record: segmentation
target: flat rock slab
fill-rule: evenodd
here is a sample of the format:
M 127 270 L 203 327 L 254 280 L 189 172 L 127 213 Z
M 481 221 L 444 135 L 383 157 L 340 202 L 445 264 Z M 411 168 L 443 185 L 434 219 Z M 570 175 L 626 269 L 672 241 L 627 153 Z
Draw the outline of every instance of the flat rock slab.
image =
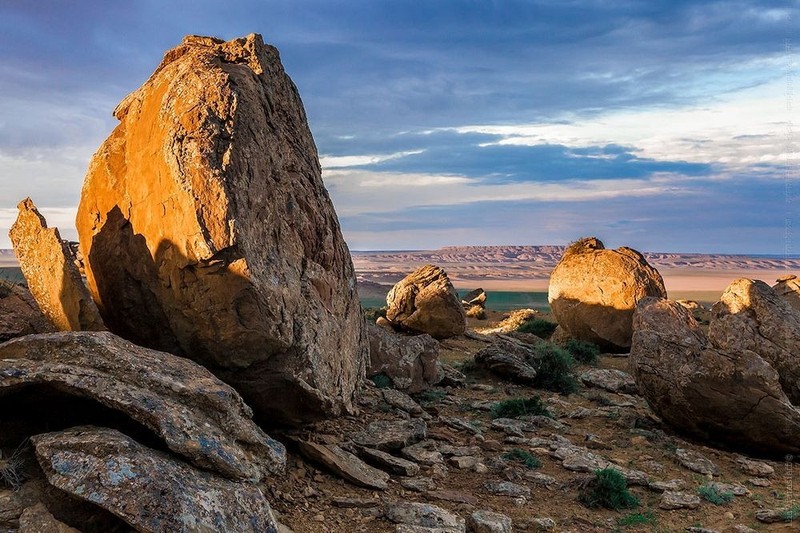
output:
M 352 441 L 361 446 L 374 448 L 384 451 L 391 451 L 398 450 L 424 439 L 427 434 L 427 425 L 423 420 L 413 419 L 414 420 L 380 421 L 371 422 L 364 430 L 352 435 Z
M 614 369 L 606 369 L 594 368 L 583 372 L 580 376 L 580 380 L 585 384 L 589 386 L 601 388 L 615 393 L 636 394 L 638 391 L 634 378 L 629 374 L 620 370 Z
M 309 459 L 323 466 L 335 474 L 356 485 L 373 489 L 384 490 L 388 488 L 389 475 L 384 471 L 371 467 L 354 455 L 335 445 L 327 445 L 304 441 L 298 441 L 299 448 L 302 454 Z
M 659 503 L 659 508 L 666 510 L 689 509 L 697 509 L 700 505 L 701 501 L 699 496 L 692 494 L 670 491 L 665 491 L 663 494 Z
M 367 462 L 380 469 L 390 473 L 409 477 L 416 476 L 420 470 L 419 464 L 392 455 L 386 452 L 370 448 L 361 448 L 359 452 L 362 458 Z
M 444 456 L 438 451 L 436 442 L 430 440 L 426 440 L 410 446 L 406 447 L 401 450 L 401 454 L 408 459 L 417 463 L 430 466 L 440 464 L 444 462 Z
M 438 500 L 471 505 L 477 505 L 479 501 L 478 498 L 472 495 L 461 491 L 453 490 L 433 490 L 425 493 L 425 498 L 432 500 Z
M 252 412 L 235 390 L 221 381 L 203 367 L 187 359 L 137 346 L 108 332 L 61 332 L 21 337 L 0 345 L 0 392 L 26 386 L 46 385 L 64 387 L 73 394 L 91 399 L 122 413 L 151 430 L 162 439 L 171 450 L 201 467 L 212 470 L 232 479 L 258 481 L 283 472 L 286 460 L 285 450 L 282 444 L 268 437 L 251 419 Z
M 494 512 L 482 510 L 478 510 L 471 514 L 467 521 L 467 526 L 470 532 L 475 533 L 512 533 L 513 529 L 513 523 L 511 518 L 502 514 Z
M 678 448 L 675 453 L 678 460 L 681 465 L 690 470 L 701 474 L 718 476 L 720 474 L 719 467 L 710 460 L 701 454 L 697 452 L 687 449 Z
M 531 494 L 531 490 L 526 486 L 507 481 L 494 481 L 488 480 L 484 482 L 484 488 L 492 494 L 505 496 L 530 498 Z
M 40 503 L 25 509 L 19 519 L 19 533 L 81 533 L 80 531 L 65 524 L 54 517 L 43 504 Z
M 186 533 L 200 531 L 274 532 L 277 526 L 268 502 L 256 485 L 230 481 L 207 472 L 197 470 L 164 454 L 142 446 L 126 436 L 114 430 L 87 427 L 35 436 L 31 439 L 38 460 L 49 482 L 56 487 L 76 497 L 93 503 L 120 517 L 138 531 Z
M 409 502 L 394 502 L 386 505 L 384 511 L 385 518 L 396 524 L 415 527 L 434 528 L 447 533 L 466 533 L 465 520 L 440 507 L 428 504 Z
M 737 462 L 744 473 L 754 476 L 767 478 L 772 476 L 776 469 L 767 463 L 761 461 L 757 461 L 742 457 L 737 459 Z

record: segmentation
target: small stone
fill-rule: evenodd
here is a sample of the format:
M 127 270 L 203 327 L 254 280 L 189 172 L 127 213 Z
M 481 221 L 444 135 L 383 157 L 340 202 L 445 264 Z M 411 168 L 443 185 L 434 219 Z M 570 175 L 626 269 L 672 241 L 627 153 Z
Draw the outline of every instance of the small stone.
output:
M 535 425 L 529 422 L 521 420 L 504 418 L 499 418 L 492 421 L 491 428 L 503 432 L 509 435 L 513 435 L 519 437 L 524 437 L 524 432 L 534 432 L 538 429 Z
M 481 510 L 473 512 L 467 521 L 468 530 L 473 533 L 510 533 L 513 531 L 512 524 L 512 519 L 505 515 L 489 511 Z
M 362 448 L 359 453 L 365 461 L 377 467 L 390 473 L 409 477 L 417 475 L 420 469 L 419 465 L 413 462 L 400 458 L 394 456 L 386 452 L 370 448 Z
M 80 533 L 80 531 L 65 524 L 56 519 L 41 502 L 31 507 L 25 509 L 19 519 L 19 533 Z
M 681 489 L 684 485 L 684 481 L 679 479 L 675 479 L 668 481 L 658 481 L 649 483 L 648 488 L 654 491 L 658 492 L 673 491 L 677 491 Z
M 769 487 L 771 486 L 771 482 L 769 479 L 763 478 L 751 478 L 747 480 L 751 484 L 758 487 Z
M 445 445 L 441 445 L 438 449 L 443 455 L 448 456 L 455 456 L 459 457 L 466 456 L 477 456 L 481 454 L 481 448 L 477 446 L 461 446 Z
M 442 463 L 432 465 L 429 469 L 429 472 L 432 477 L 436 479 L 442 479 L 446 478 L 449 474 L 449 470 L 448 470 L 447 466 Z
M 557 482 L 556 478 L 542 473 L 536 472 L 526 471 L 524 475 L 525 479 L 531 482 L 536 485 L 545 487 L 549 487 L 554 486 Z
M 391 406 L 407 412 L 412 415 L 422 415 L 424 411 L 421 406 L 406 393 L 392 388 L 387 388 L 382 390 L 382 393 L 384 401 Z
M 471 505 L 477 505 L 479 500 L 474 496 L 470 494 L 453 490 L 436 490 L 432 491 L 425 492 L 425 498 L 446 501 Z
M 366 429 L 352 436 L 352 441 L 361 446 L 387 451 L 397 450 L 423 440 L 427 434 L 427 425 L 423 420 L 415 419 L 414 420 L 376 421 L 369 424 Z
M 659 508 L 666 510 L 689 509 L 695 509 L 699 507 L 701 502 L 700 497 L 696 495 L 672 491 L 665 491 L 659 503 Z
M 714 463 L 699 453 L 694 451 L 680 448 L 678 448 L 675 453 L 678 460 L 681 465 L 690 470 L 705 475 L 719 475 L 719 469 Z
M 756 512 L 756 519 L 762 522 L 767 523 L 787 522 L 798 517 L 797 515 L 792 515 L 791 510 L 769 510 L 763 509 Z
M 474 468 L 480 461 L 480 457 L 468 456 L 456 457 L 452 457 L 448 460 L 448 464 L 462 470 L 467 469 Z
M 413 502 L 396 502 L 385 505 L 384 515 L 390 522 L 410 526 L 419 526 L 429 528 L 436 528 L 440 531 L 450 533 L 465 533 L 465 520 L 444 509 L 433 505 Z
M 708 485 L 714 489 L 721 493 L 730 493 L 736 496 L 745 496 L 750 494 L 750 492 L 747 488 L 740 484 L 734 484 L 718 482 L 710 482 Z
M 735 533 L 757 533 L 757 531 L 745 525 L 741 524 L 738 524 L 733 527 Z
M 480 462 L 476 464 L 475 464 L 473 468 L 474 473 L 483 474 L 488 473 L 488 468 L 484 463 Z
M 410 478 L 404 478 L 400 480 L 400 483 L 403 488 L 409 490 L 416 492 L 426 492 L 435 489 L 436 485 L 433 479 L 426 477 L 414 477 Z
M 522 496 L 526 498 L 530 498 L 531 492 L 528 487 L 507 481 L 491 481 L 489 480 L 484 482 L 484 487 L 489 492 L 496 495 L 515 497 Z
M 775 470 L 772 466 L 764 462 L 752 460 L 745 458 L 738 458 L 737 462 L 744 473 L 754 476 L 767 478 L 772 476 Z
M 632 394 L 638 393 L 638 390 L 634 378 L 629 374 L 620 370 L 614 369 L 591 368 L 580 375 L 580 379 L 584 384 L 588 386 L 601 388 L 611 392 L 618 392 Z
M 556 528 L 557 524 L 552 518 L 545 517 L 541 518 L 534 518 L 531 522 L 534 531 L 539 531 L 541 532 L 550 531 Z
M 411 446 L 407 446 L 401 450 L 401 454 L 408 459 L 420 464 L 429 466 L 441 463 L 445 460 L 442 455 L 436 448 L 436 442 L 428 440 L 420 442 Z
M 386 490 L 388 486 L 389 475 L 382 471 L 368 465 L 352 454 L 334 445 L 325 445 L 304 441 L 298 441 L 299 448 L 302 454 L 309 459 L 318 463 L 325 467 L 335 474 L 359 486 L 381 490 Z

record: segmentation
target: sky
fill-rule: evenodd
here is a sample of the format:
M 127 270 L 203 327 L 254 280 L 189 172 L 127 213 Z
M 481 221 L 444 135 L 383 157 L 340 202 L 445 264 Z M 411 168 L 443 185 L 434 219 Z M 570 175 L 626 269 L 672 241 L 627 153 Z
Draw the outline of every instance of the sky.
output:
M 89 158 L 117 124 L 111 113 L 117 103 L 147 79 L 164 55 L 188 33 L 232 39 L 255 31 L 280 50 L 284 66 L 299 88 L 320 155 L 324 180 L 338 214 L 346 241 L 352 250 L 431 249 L 449 245 L 565 244 L 583 236 L 597 235 L 609 246 L 627 245 L 645 251 L 800 255 L 800 177 L 797 154 L 800 0 L 737 0 L 698 2 L 675 0 L 291 0 L 193 1 L 131 0 L 0 0 L 0 248 L 10 247 L 6 232 L 16 217 L 16 203 L 29 195 L 64 238 L 75 239 L 74 216 Z

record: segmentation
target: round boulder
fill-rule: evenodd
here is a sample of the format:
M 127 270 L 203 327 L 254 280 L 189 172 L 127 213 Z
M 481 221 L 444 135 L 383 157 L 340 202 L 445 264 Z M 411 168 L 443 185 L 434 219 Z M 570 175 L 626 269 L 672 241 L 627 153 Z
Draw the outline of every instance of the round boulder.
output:
M 566 250 L 550 277 L 548 299 L 555 318 L 568 335 L 574 338 L 594 343 L 611 350 L 627 349 L 631 345 L 633 313 L 638 302 L 646 297 L 666 298 L 666 292 L 662 278 L 656 269 L 649 265 L 642 254 L 630 248 L 622 247 L 615 250 L 607 250 L 599 239 L 591 237 L 578 240 Z
M 445 271 L 436 265 L 424 265 L 396 284 L 389 292 L 386 299 L 388 307 L 386 318 L 400 328 L 428 334 L 440 340 L 465 333 L 466 328 L 466 315 L 456 292 Z

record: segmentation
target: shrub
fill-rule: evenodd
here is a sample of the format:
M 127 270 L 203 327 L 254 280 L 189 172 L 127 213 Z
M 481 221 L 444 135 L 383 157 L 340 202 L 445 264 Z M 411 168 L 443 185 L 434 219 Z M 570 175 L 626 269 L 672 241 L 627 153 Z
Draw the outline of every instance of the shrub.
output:
M 563 347 L 573 356 L 576 361 L 586 364 L 595 364 L 600 354 L 600 350 L 598 346 L 592 343 L 569 338 Z
M 443 389 L 439 388 L 432 388 L 421 392 L 414 395 L 414 399 L 419 403 L 428 404 L 436 403 L 442 400 L 447 396 L 447 392 Z
M 549 342 L 545 342 L 532 346 L 536 356 L 533 362 L 538 374 L 532 384 L 536 387 L 566 394 L 570 394 L 576 391 L 578 387 L 578 383 L 573 373 L 576 364 L 571 354 L 567 351 Z
M 534 469 L 541 466 L 541 462 L 534 456 L 530 453 L 519 448 L 513 448 L 502 455 L 502 458 L 508 461 L 513 461 L 521 463 L 528 469 Z
M 370 377 L 370 380 L 374 383 L 377 388 L 381 389 L 390 388 L 392 385 L 392 381 L 386 374 L 380 373 Z
M 527 415 L 540 415 L 552 418 L 552 415 L 544 404 L 539 396 L 533 396 L 527 399 L 521 398 L 510 399 L 499 402 L 492 407 L 491 412 L 492 418 L 515 418 Z
M 617 526 L 625 527 L 639 525 L 652 525 L 656 523 L 656 516 L 652 511 L 648 510 L 643 513 L 631 513 L 621 518 L 617 522 Z
M 786 510 L 781 511 L 779 515 L 782 521 L 790 522 L 800 518 L 800 505 L 795 505 Z
M 18 490 L 26 479 L 23 471 L 25 466 L 25 460 L 23 454 L 24 449 L 27 445 L 27 439 L 7 458 L 2 458 L 2 452 L 0 452 L 0 486 L 3 485 L 14 490 Z
M 731 502 L 734 498 L 734 494 L 730 492 L 721 492 L 716 486 L 710 485 L 703 485 L 698 490 L 698 494 L 707 501 L 715 505 L 723 505 Z
M 639 506 L 639 500 L 627 490 L 627 482 L 620 472 L 612 468 L 595 471 L 595 476 L 580 493 L 579 500 L 588 507 L 593 508 L 601 507 L 614 510 L 633 508 Z
M 540 318 L 532 318 L 522 323 L 516 330 L 517 331 L 523 333 L 529 333 L 543 338 L 551 335 L 557 327 L 557 324 Z

